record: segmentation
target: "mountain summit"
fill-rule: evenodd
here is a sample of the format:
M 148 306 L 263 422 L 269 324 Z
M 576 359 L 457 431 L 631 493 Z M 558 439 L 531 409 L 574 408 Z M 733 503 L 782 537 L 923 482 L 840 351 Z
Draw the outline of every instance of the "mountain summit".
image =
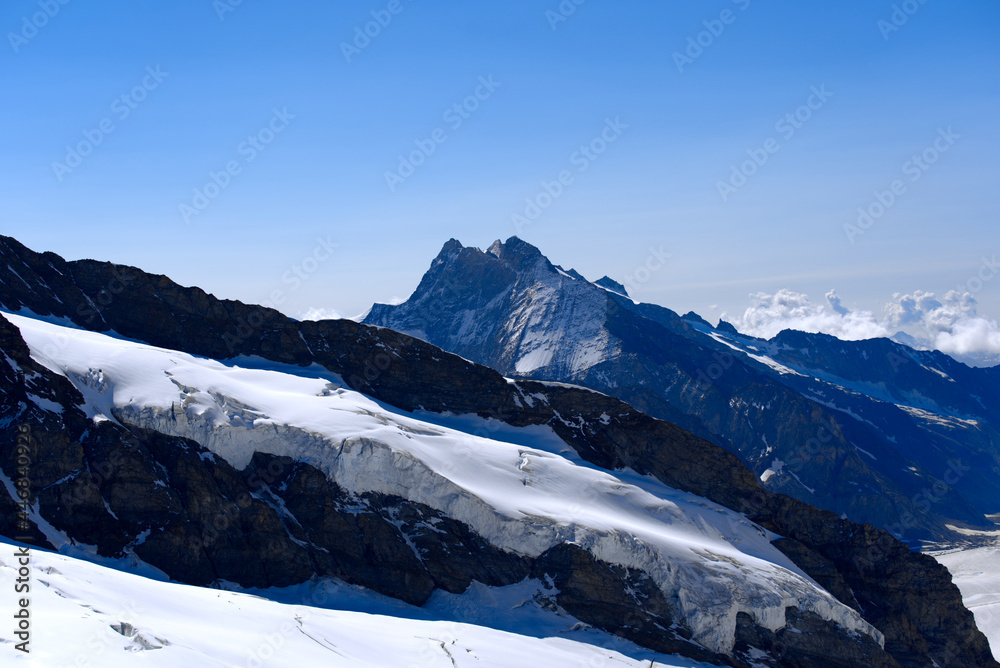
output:
M 980 529 L 994 527 L 984 515 L 1000 511 L 1000 369 L 972 369 L 939 352 L 914 350 L 891 340 L 843 341 L 827 335 L 784 330 L 770 342 L 743 336 L 725 322 L 714 328 L 693 312 L 681 317 L 667 308 L 633 301 L 621 285 L 605 277 L 595 282 L 549 262 L 537 248 L 514 236 L 483 251 L 449 240 L 406 303 L 374 306 L 363 322 L 403 331 L 509 376 L 574 383 L 611 394 L 650 414 L 675 423 L 738 454 L 768 488 L 888 530 L 907 541 L 953 536 L 948 524 Z

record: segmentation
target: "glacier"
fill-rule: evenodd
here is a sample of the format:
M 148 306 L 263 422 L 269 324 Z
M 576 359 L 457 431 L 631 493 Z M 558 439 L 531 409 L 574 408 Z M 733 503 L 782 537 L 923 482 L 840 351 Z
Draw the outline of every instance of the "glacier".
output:
M 762 626 L 774 631 L 784 626 L 786 609 L 793 606 L 883 642 L 883 634 L 816 584 L 769 542 L 774 537 L 734 512 L 699 497 L 666 487 L 637 484 L 611 472 L 581 465 L 568 445 L 552 447 L 555 434 L 510 436 L 511 426 L 485 437 L 463 430 L 461 420 L 441 421 L 395 409 L 352 390 L 339 377 L 317 367 L 301 368 L 241 359 L 226 363 L 5 313 L 20 330 L 36 361 L 70 380 L 85 397 L 84 411 L 94 420 L 108 419 L 194 440 L 241 470 L 256 451 L 307 461 L 349 492 L 394 494 L 427 505 L 465 523 L 496 546 L 533 557 L 560 543 L 573 542 L 602 560 L 646 572 L 674 604 L 677 620 L 691 631 L 693 640 L 713 651 L 727 653 L 733 648 L 737 613 L 748 613 Z

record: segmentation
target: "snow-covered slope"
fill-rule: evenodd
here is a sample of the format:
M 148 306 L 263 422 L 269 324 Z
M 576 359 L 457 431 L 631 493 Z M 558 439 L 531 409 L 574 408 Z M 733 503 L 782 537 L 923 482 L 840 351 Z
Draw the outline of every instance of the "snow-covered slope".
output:
M 520 374 L 527 374 L 541 367 L 549 367 L 556 374 L 570 377 L 613 357 L 616 353 L 616 345 L 610 333 L 601 325 L 608 302 L 581 281 L 559 270 L 555 274 L 539 266 L 546 260 L 539 258 L 539 265 L 522 279 L 532 288 L 513 305 L 510 319 L 503 325 L 506 330 L 506 339 L 519 342 L 517 348 L 509 352 L 516 360 L 513 368 Z
M 250 368 L 255 360 L 244 360 L 237 366 L 14 315 L 5 316 L 21 330 L 35 360 L 69 379 L 87 399 L 86 410 L 94 421 L 113 420 L 195 440 L 239 469 L 246 465 L 255 450 L 309 462 L 350 493 L 383 492 L 425 504 L 467 524 L 495 546 L 533 557 L 563 542 L 573 542 L 602 560 L 646 572 L 675 606 L 677 618 L 701 645 L 720 653 L 732 650 L 738 612 L 748 612 L 759 626 L 774 630 L 785 625 L 785 609 L 793 606 L 882 641 L 882 634 L 808 578 L 769 542 L 772 537 L 740 515 L 695 496 L 657 485 L 643 489 L 606 472 L 576 464 L 552 433 L 523 434 L 517 439 L 484 438 L 461 431 L 459 420 L 448 426 L 385 406 L 345 387 L 336 376 L 317 368 Z
M 474 606 L 486 599 L 501 602 L 509 615 L 524 597 L 517 586 L 493 590 L 481 586 L 459 597 L 440 592 L 423 610 L 331 581 L 266 592 L 284 603 L 245 593 L 201 588 L 151 579 L 56 553 L 32 550 L 31 559 L 34 578 L 30 594 L 31 634 L 29 655 L 15 649 L 9 623 L 0 627 L 0 666 L 42 666 L 160 667 L 195 666 L 199 668 L 286 666 L 375 667 L 506 667 L 519 665 L 616 667 L 669 666 L 696 668 L 707 664 L 654 653 L 590 628 L 566 628 L 567 618 L 538 609 L 521 617 L 522 634 L 451 620 L 463 606 Z M 12 591 L 17 574 L 16 545 L 0 540 L 0 591 Z M 13 610 L 5 604 L 0 610 L 8 620 Z
M 930 553 L 953 574 L 953 580 L 962 592 L 964 603 L 973 612 L 978 627 L 987 637 L 994 655 L 1000 660 L 1000 539 L 995 545 L 935 553 Z

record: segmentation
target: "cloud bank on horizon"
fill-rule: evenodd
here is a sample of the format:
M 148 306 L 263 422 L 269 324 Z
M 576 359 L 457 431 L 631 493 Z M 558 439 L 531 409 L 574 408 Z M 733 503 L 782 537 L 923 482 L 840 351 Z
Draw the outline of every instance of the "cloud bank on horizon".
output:
M 344 317 L 337 309 L 318 307 L 311 307 L 297 317 L 299 321 L 313 321 L 342 319 Z
M 976 301 L 970 292 L 948 291 L 939 299 L 934 293 L 917 290 L 911 294 L 895 293 L 885 305 L 880 316 L 866 310 L 852 310 L 844 306 L 834 289 L 825 294 L 825 304 L 815 303 L 804 293 L 782 289 L 773 294 L 759 292 L 750 295 L 751 304 L 742 315 L 732 319 L 732 324 L 742 333 L 769 340 L 784 329 L 828 334 L 844 340 L 856 340 L 881 337 L 889 337 L 918 349 L 936 349 L 969 364 L 980 366 L 1000 364 L 1000 329 L 996 320 L 990 320 L 978 314 Z

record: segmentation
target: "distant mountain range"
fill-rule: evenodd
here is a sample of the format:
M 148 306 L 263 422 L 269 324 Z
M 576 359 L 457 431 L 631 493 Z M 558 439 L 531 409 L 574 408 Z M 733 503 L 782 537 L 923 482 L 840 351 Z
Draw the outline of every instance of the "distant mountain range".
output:
M 1000 365 L 1000 353 L 985 351 L 970 351 L 961 353 L 957 352 L 948 353 L 953 359 L 974 367 L 994 367 Z M 903 331 L 897 331 L 888 338 L 915 350 L 924 351 L 934 349 L 933 342 L 925 338 L 916 337 Z
M 670 421 L 737 454 L 767 488 L 887 530 L 907 541 L 956 537 L 947 525 L 984 529 L 995 525 L 984 515 L 1000 511 L 1000 368 L 971 368 L 937 351 L 918 351 L 889 339 L 842 341 L 827 335 L 785 330 L 769 341 L 743 335 L 725 321 L 714 327 L 693 312 L 682 316 L 658 305 L 633 302 L 622 285 L 606 277 L 590 282 L 574 270 L 553 265 L 533 246 L 515 237 L 481 251 L 452 240 L 445 244 L 409 300 L 398 305 L 376 304 L 362 321 L 408 333 L 509 376 L 578 384 L 615 396 L 650 415 Z
M 594 628 L 656 652 L 734 667 L 969 666 L 999 668 L 946 569 L 886 533 L 765 488 L 761 481 L 788 477 L 783 469 L 761 477 L 724 448 L 603 393 L 558 382 L 511 378 L 417 338 L 348 320 L 297 322 L 271 309 L 225 300 L 135 268 L 90 260 L 69 262 L 0 236 L 0 534 L 17 541 L 155 572 L 184 583 L 282 597 L 292 587 L 320 588 L 340 581 L 417 606 L 432 606 L 435 597 L 485 591 L 465 614 L 487 625 L 491 617 L 517 618 L 522 629 L 539 620 L 559 634 Z M 495 330 L 520 329 L 508 363 L 524 372 L 629 368 L 649 383 L 659 377 L 638 354 L 671 364 L 661 336 L 690 352 L 688 389 L 695 405 L 716 405 L 725 419 L 697 418 L 708 429 L 748 422 L 748 410 L 776 411 L 779 420 L 828 425 L 837 448 L 857 454 L 837 420 L 844 418 L 756 367 L 769 367 L 730 346 L 662 308 L 639 305 L 551 266 L 528 245 L 512 240 L 485 253 L 450 242 L 425 281 L 427 294 L 462 295 L 485 312 L 506 301 L 520 276 L 541 276 L 541 286 L 516 295 L 521 317 L 488 323 L 460 310 L 436 314 L 458 335 L 488 345 Z M 67 614 L 67 637 L 81 637 L 83 625 L 104 619 L 129 649 L 179 657 L 188 634 L 163 631 L 170 615 L 108 620 L 102 593 Z M 459 665 L 442 641 L 434 641 L 435 658 Z M 17 438 L 28 443 L 28 466 L 13 457 Z M 39 586 L 72 589 L 57 572 Z M 453 270 L 456 257 L 469 264 L 471 281 Z M 728 395 L 745 380 L 757 390 Z M 551 315 L 560 323 L 562 338 L 552 338 Z M 2 642 L 0 658 L 13 654 L 12 643 Z M 511 586 L 521 601 L 505 606 Z M 17 505 L 21 489 L 27 489 L 27 508 Z M 454 277 L 438 288 L 433 275 Z M 389 619 L 388 628 L 415 628 Z M 775 444 L 787 432 L 765 434 Z M 67 564 L 72 573 L 97 572 Z

